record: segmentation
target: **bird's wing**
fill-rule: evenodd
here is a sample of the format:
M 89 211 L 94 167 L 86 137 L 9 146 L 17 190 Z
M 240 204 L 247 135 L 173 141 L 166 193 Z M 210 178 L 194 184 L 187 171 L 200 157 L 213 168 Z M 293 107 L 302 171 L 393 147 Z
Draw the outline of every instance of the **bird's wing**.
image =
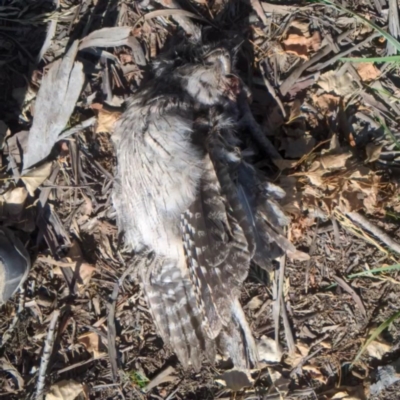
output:
M 215 344 L 203 333 L 203 322 L 201 311 L 197 305 L 197 301 L 190 278 L 184 275 L 181 268 L 172 261 L 150 255 L 144 256 L 140 257 L 142 264 L 140 268 L 143 288 L 158 331 L 165 344 L 169 345 L 175 353 L 185 369 L 191 366 L 196 370 L 200 370 L 203 353 L 212 363 L 215 359 Z

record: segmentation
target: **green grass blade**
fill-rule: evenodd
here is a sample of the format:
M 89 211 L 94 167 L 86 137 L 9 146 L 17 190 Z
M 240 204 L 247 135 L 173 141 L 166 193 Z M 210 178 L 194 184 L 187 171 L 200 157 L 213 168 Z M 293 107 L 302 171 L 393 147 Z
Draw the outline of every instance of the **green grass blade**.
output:
M 400 52 L 400 42 L 395 39 L 392 35 L 375 24 L 358 14 L 340 5 L 334 3 L 329 0 L 321 0 L 319 1 L 323 4 L 329 5 L 337 10 L 351 15 L 358 19 L 378 32 L 390 43 Z
M 353 279 L 360 276 L 367 276 L 371 274 L 378 273 L 400 270 L 400 264 L 396 264 L 388 266 L 387 266 L 364 271 L 357 273 L 350 274 L 347 278 L 349 279 Z
M 400 264 L 393 264 L 395 265 L 386 266 L 360 272 L 351 274 L 345 278 L 350 280 L 361 276 L 371 276 L 371 274 L 376 274 L 386 272 L 396 271 L 400 271 Z M 324 290 L 328 290 L 333 288 L 337 286 L 337 285 L 338 284 L 334 283 L 324 288 Z
M 394 62 L 400 62 L 400 56 L 398 55 L 396 56 L 387 56 L 381 57 L 361 58 L 346 58 L 348 57 L 339 58 L 340 61 L 347 62 L 360 63 L 369 62 L 373 63 Z
M 366 341 L 357 354 L 350 366 L 350 368 L 357 362 L 365 351 L 368 346 L 389 326 L 392 322 L 400 317 L 400 311 L 396 313 L 384 322 L 376 329 L 372 332 L 370 336 Z

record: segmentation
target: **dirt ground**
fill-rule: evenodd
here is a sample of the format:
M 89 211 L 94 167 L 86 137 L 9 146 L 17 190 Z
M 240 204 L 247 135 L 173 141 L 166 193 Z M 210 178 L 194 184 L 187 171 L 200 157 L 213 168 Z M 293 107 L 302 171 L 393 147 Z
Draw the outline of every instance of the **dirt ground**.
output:
M 398 5 L 395 0 L 301 3 L 188 0 L 179 3 L 172 0 L 61 0 L 57 1 L 1 0 L 0 5 L 0 58 L 1 222 L 17 231 L 32 256 L 32 268 L 23 289 L 0 309 L 0 399 L 199 399 L 291 399 L 394 400 L 400 398 L 400 328 L 399 231 L 400 87 L 396 54 L 400 51 Z M 266 358 L 249 376 L 233 375 L 224 359 L 197 372 L 183 371 L 177 359 L 157 335 L 132 265 L 134 257 L 125 250 L 117 229 L 110 196 L 116 162 L 110 137 L 124 101 L 147 79 L 151 62 L 162 50 L 170 38 L 196 23 L 205 27 L 211 24 L 240 31 L 245 37 L 237 68 L 252 93 L 251 111 L 265 135 L 279 153 L 279 159 L 259 161 L 274 182 L 282 186 L 287 194 L 281 205 L 292 219 L 287 235 L 298 249 L 310 255 L 309 261 L 277 260 L 271 273 L 253 267 L 244 286 L 241 301 L 256 339 L 268 349 Z M 39 119 L 65 122 L 53 142 L 38 142 L 34 149 L 28 138 L 43 132 Z M 64 75 L 48 78 L 74 45 L 78 46 Z M 30 159 L 41 164 L 30 172 L 21 170 Z M 67 85 L 77 96 L 69 100 L 61 95 Z M 46 359 L 46 346 L 52 350 Z

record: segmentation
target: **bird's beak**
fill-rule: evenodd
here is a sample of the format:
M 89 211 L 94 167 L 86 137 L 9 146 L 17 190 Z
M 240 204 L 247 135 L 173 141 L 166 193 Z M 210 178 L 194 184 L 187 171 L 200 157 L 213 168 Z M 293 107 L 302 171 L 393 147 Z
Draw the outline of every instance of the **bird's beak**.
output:
M 207 55 L 205 59 L 207 62 L 214 63 L 219 63 L 222 69 L 223 75 L 227 75 L 231 74 L 231 60 L 229 52 L 225 49 L 223 48 L 219 48 L 212 51 Z

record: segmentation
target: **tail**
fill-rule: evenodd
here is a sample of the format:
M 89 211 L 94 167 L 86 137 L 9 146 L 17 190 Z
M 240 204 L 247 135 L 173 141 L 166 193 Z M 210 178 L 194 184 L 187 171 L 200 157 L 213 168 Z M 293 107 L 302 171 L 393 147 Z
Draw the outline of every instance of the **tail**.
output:
M 247 368 L 257 365 L 257 350 L 243 311 L 237 299 L 230 305 L 230 318 L 229 323 L 222 327 L 216 338 L 211 338 L 207 332 L 206 319 L 202 310 L 198 305 L 198 300 L 191 279 L 183 273 L 177 264 L 165 259 L 156 257 L 152 252 L 146 251 L 139 255 L 138 265 L 142 280 L 143 289 L 156 325 L 157 330 L 166 345 L 172 349 L 185 369 L 191 367 L 199 371 L 204 356 L 209 362 L 214 363 L 217 349 L 230 358 L 236 367 Z

